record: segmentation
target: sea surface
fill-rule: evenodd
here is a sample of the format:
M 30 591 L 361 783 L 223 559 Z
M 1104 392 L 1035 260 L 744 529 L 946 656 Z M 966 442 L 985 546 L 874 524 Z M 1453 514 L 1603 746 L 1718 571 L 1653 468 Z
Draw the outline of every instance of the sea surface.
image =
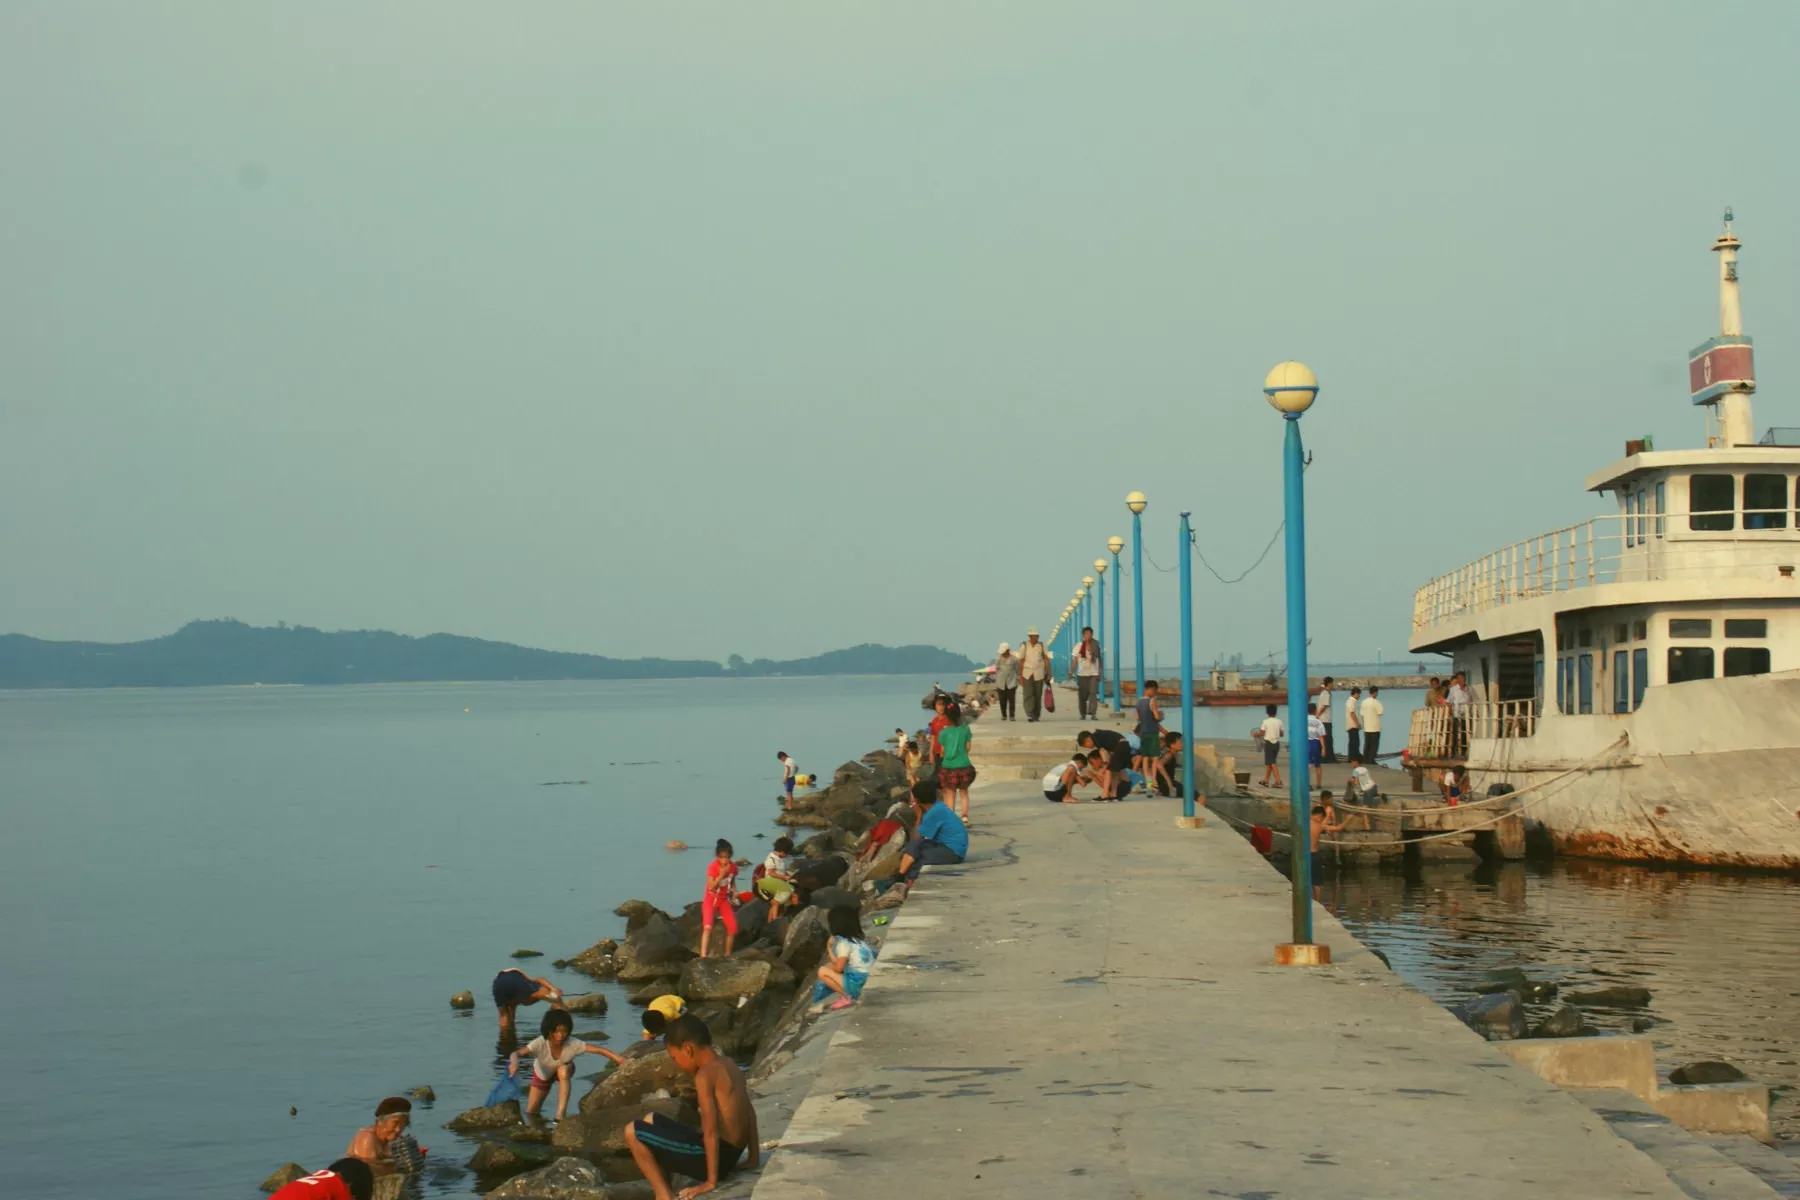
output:
M 707 847 L 721 835 L 755 858 L 774 834 L 779 748 L 821 775 L 881 743 L 897 725 L 919 728 L 929 678 L 842 678 L 0 693 L 0 1018 L 0 1160 L 7 1172 L 0 1194 L 34 1197 L 249 1198 L 262 1178 L 290 1159 L 315 1168 L 338 1156 L 381 1097 L 429 1083 L 439 1096 L 434 1110 L 415 1110 L 415 1132 L 438 1165 L 423 1196 L 471 1197 L 477 1181 L 459 1168 L 473 1150 L 440 1123 L 483 1099 L 501 1065 L 488 984 L 519 947 L 546 952 L 522 965 L 575 991 L 606 990 L 613 1011 L 576 1024 L 628 1041 L 638 1029 L 620 991 L 548 965 L 622 929 L 612 907 L 635 896 L 675 911 L 699 894 Z M 1465 997 L 1485 969 L 1516 965 L 1568 984 L 1627 978 L 1654 991 L 1652 1035 L 1663 1065 L 1723 1057 L 1782 1089 L 1799 1085 L 1800 981 L 1788 961 L 1800 891 L 1792 879 L 1562 864 L 1348 875 L 1328 883 L 1322 898 L 1417 986 L 1447 1002 Z M 1244 737 L 1255 712 L 1198 709 L 1199 737 Z M 452 1013 L 447 997 L 466 988 L 478 995 L 474 1013 Z M 1785 1134 L 1800 1134 L 1788 1094 L 1775 1112 Z M 699 848 L 684 855 L 663 850 L 671 838 Z M 1416 693 L 1388 705 L 1393 725 Z
M 639 1032 L 622 992 L 549 965 L 623 929 L 612 908 L 632 896 L 675 910 L 699 896 L 708 849 L 721 836 L 754 859 L 766 852 L 779 786 L 778 749 L 824 775 L 882 743 L 897 726 L 919 729 L 930 678 L 864 678 L 0 692 L 0 1013 L 2 1195 L 24 1197 L 243 1198 L 287 1160 L 317 1169 L 337 1157 L 382 1097 L 428 1083 L 438 1093 L 435 1111 L 415 1110 L 414 1132 L 434 1161 L 459 1168 L 473 1150 L 440 1124 L 483 1100 L 499 1069 L 490 982 L 516 948 L 546 952 L 522 965 L 575 991 L 609 990 L 612 1012 L 576 1022 L 620 1042 Z M 448 1170 L 427 1180 L 426 1196 L 474 1196 L 474 1177 Z M 452 1013 L 447 998 L 466 988 L 479 998 L 473 1013 Z M 684 854 L 664 851 L 671 838 L 700 848 Z
M 1589 1023 L 1603 1032 L 1640 1033 L 1652 1040 L 1661 1073 L 1697 1061 L 1725 1060 L 1772 1087 L 1771 1124 L 1783 1140 L 1800 1139 L 1800 978 L 1791 953 L 1800 929 L 1800 879 L 1790 875 L 1678 870 L 1559 858 L 1497 866 L 1434 864 L 1410 870 L 1365 868 L 1323 878 L 1318 898 L 1363 942 L 1383 951 L 1403 979 L 1448 1006 L 1470 999 L 1491 970 L 1516 967 L 1567 992 L 1618 984 L 1642 986 L 1653 994 L 1645 1008 L 1588 1010 Z M 1530 1006 L 1533 1020 L 1552 1012 L 1559 1002 Z

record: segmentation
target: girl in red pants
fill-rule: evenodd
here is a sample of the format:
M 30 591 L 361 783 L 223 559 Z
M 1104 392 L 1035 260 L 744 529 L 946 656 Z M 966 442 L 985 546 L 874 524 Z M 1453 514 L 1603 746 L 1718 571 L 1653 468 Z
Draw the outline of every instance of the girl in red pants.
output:
M 708 865 L 706 889 L 702 901 L 702 933 L 699 956 L 707 957 L 711 931 L 716 915 L 722 922 L 726 930 L 725 955 L 731 955 L 738 927 L 733 906 L 737 872 L 732 844 L 721 838 L 715 847 L 715 859 Z

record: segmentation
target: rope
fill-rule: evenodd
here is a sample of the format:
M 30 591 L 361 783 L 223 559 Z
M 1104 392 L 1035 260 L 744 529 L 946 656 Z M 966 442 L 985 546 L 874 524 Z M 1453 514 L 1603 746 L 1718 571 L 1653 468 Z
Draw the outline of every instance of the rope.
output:
M 1519 815 L 1547 797 L 1540 797 L 1514 811 L 1501 812 L 1489 820 L 1459 829 L 1388 841 L 1320 839 L 1321 844 L 1354 848 L 1377 848 L 1385 846 L 1400 846 L 1449 837 L 1461 837 L 1470 832 L 1490 827 L 1514 815 Z M 1513 800 L 1531 791 L 1538 790 L 1580 772 L 1592 769 L 1592 764 L 1628 741 L 1628 734 L 1623 736 L 1585 761 L 1549 779 L 1509 794 L 1470 802 L 1471 805 L 1499 800 Z M 1243 821 L 1209 806 L 1210 810 L 1228 822 L 1241 828 L 1251 827 L 1253 823 Z M 1334 800 L 1334 807 L 1364 813 L 1392 811 L 1337 804 Z M 1448 805 L 1436 808 L 1403 810 L 1405 814 L 1449 811 Z M 1271 830 L 1272 837 L 1293 838 L 1292 831 Z
M 1445 805 L 1428 808 L 1407 808 L 1407 814 L 1420 814 L 1445 812 L 1504 801 L 1512 801 L 1520 797 L 1541 789 L 1574 773 L 1593 769 L 1598 759 L 1611 753 L 1629 740 L 1628 735 L 1621 735 L 1618 739 L 1579 764 L 1549 779 L 1506 794 L 1472 799 L 1455 806 Z M 1333 801 L 1335 806 L 1345 810 L 1363 813 L 1376 813 L 1388 810 Z M 1489 773 L 1496 773 L 1496 767 L 1490 766 L 1476 769 Z

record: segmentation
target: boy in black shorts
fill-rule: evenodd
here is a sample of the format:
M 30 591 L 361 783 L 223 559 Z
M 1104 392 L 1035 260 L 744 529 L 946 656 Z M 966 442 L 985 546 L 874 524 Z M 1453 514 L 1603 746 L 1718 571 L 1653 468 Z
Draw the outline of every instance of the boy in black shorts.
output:
M 701 1129 L 651 1112 L 626 1129 L 625 1141 L 639 1169 L 651 1185 L 656 1200 L 674 1200 L 668 1176 L 677 1173 L 702 1181 L 679 1194 L 684 1199 L 715 1189 L 746 1154 L 748 1170 L 760 1166 L 760 1147 L 756 1117 L 741 1068 L 712 1048 L 710 1029 L 697 1016 L 686 1014 L 668 1022 L 663 1041 L 673 1062 L 694 1078 L 701 1117 Z

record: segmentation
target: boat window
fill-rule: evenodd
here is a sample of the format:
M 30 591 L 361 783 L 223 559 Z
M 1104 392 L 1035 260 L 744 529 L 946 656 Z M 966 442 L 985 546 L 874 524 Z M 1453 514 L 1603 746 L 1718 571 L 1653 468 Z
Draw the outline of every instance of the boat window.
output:
M 1689 529 L 1701 531 L 1727 531 L 1734 529 L 1735 489 L 1735 477 L 1730 475 L 1691 475 L 1689 479 Z
M 1693 619 L 1670 619 L 1669 624 L 1669 635 L 1673 638 L 1710 638 L 1712 634 L 1712 621 L 1708 619 Z
M 1630 678 L 1628 664 L 1628 651 L 1619 650 L 1613 654 L 1613 712 L 1630 712 Z
M 1645 640 L 1647 636 L 1647 621 L 1643 620 L 1633 621 L 1633 627 L 1632 640 L 1638 641 Z
M 1711 647 L 1679 647 L 1668 649 L 1668 680 L 1671 684 L 1714 677 L 1714 653 Z
M 1767 619 L 1725 619 L 1724 624 L 1724 633 L 1726 638 L 1758 639 L 1767 637 Z
M 1578 712 L 1584 714 L 1593 713 L 1593 654 L 1583 654 L 1577 658 L 1577 670 L 1578 686 L 1577 690 Z
M 1730 647 L 1725 650 L 1724 659 L 1724 676 L 1736 676 L 1766 674 L 1770 672 L 1770 650 L 1765 647 Z
M 1640 487 L 1636 495 L 1638 515 L 1636 522 L 1636 540 L 1640 545 L 1647 540 L 1647 520 L 1644 514 L 1648 511 L 1646 505 L 1646 492 Z
M 1636 524 L 1637 498 L 1634 493 L 1626 492 L 1624 496 L 1625 526 L 1625 543 L 1627 548 L 1633 547 L 1636 543 Z
M 1622 643 L 1628 641 L 1628 626 L 1622 623 L 1614 625 L 1614 643 Z
M 1592 645 L 1592 630 L 1587 627 L 1581 627 L 1577 632 L 1577 643 L 1579 647 L 1588 647 Z
M 1634 711 L 1641 706 L 1648 682 L 1648 651 L 1644 647 L 1632 651 L 1633 686 L 1632 699 L 1632 707 Z
M 1575 662 L 1572 657 L 1566 657 L 1558 661 L 1558 709 L 1564 713 L 1571 713 L 1574 709 L 1574 694 Z
M 1660 539 L 1664 536 L 1665 529 L 1663 515 L 1667 511 L 1665 500 L 1666 494 L 1664 482 L 1658 482 L 1655 486 L 1655 510 L 1657 514 L 1655 521 L 1655 536 Z M 1796 498 L 1800 498 L 1799 492 Z
M 1787 499 L 1787 476 L 1774 474 L 1747 474 L 1744 478 L 1744 529 L 1786 529 L 1788 524 Z

